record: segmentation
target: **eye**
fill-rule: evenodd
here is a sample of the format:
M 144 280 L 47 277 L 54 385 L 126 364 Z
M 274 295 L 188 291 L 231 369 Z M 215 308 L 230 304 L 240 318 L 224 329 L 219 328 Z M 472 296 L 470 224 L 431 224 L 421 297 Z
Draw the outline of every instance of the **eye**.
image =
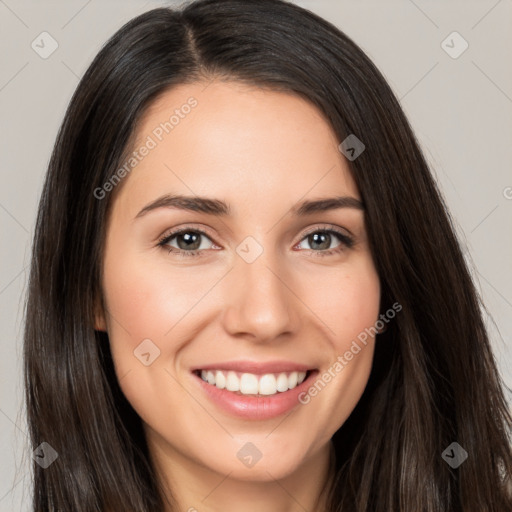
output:
M 208 248 L 202 242 L 202 238 L 206 238 L 211 241 L 206 232 L 196 228 L 184 228 L 165 235 L 159 242 L 158 245 L 167 249 L 169 253 L 173 252 L 181 256 L 198 256 L 201 251 Z M 175 242 L 178 246 L 173 246 L 170 242 Z
M 186 227 L 167 234 L 159 241 L 158 245 L 168 251 L 168 253 L 173 253 L 178 256 L 189 257 L 201 256 L 205 249 L 209 249 L 208 244 L 203 244 L 204 239 L 208 240 L 214 245 L 207 233 L 201 229 Z M 310 252 L 316 256 L 326 256 L 340 252 L 354 245 L 354 241 L 351 237 L 332 226 L 328 228 L 321 229 L 317 227 L 304 235 L 300 243 L 295 246 L 304 249 L 302 245 L 306 241 L 311 247 Z M 338 243 L 333 249 L 331 246 L 332 242 L 338 239 Z
M 306 241 L 312 248 L 310 250 L 316 256 L 327 256 L 336 253 L 341 252 L 347 248 L 351 248 L 354 244 L 354 239 L 339 230 L 332 227 L 328 229 L 320 229 L 316 228 L 306 233 L 303 239 L 296 247 L 305 248 L 301 246 Z M 331 249 L 331 243 L 336 239 L 338 239 L 338 245 Z

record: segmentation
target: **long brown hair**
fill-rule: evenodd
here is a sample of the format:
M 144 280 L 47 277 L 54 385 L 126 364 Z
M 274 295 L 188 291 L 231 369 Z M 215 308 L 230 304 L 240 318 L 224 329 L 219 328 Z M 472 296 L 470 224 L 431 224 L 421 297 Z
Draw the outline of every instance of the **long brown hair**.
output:
M 337 460 L 328 511 L 381 512 L 422 512 L 469 511 L 508 512 L 512 510 L 510 433 L 512 420 L 481 313 L 481 304 L 454 232 L 452 222 L 405 115 L 385 79 L 361 49 L 336 27 L 305 9 L 280 0 L 206 0 L 194 2 L 180 10 L 159 7 L 129 21 L 101 49 L 77 87 L 57 137 L 40 202 L 35 231 L 26 314 L 24 357 L 27 417 L 33 448 L 46 441 L 59 455 L 47 469 L 33 462 L 33 511 L 164 511 L 164 498 L 149 456 L 139 417 L 127 401 L 116 380 L 107 335 L 94 330 L 95 299 L 101 294 L 99 282 L 106 217 L 112 194 L 100 200 L 93 192 L 114 176 L 126 154 L 138 120 L 156 97 L 175 85 L 217 77 L 300 95 L 324 113 L 341 141 L 353 133 L 366 144 L 365 152 L 348 164 L 366 207 L 365 219 L 372 252 L 381 283 L 383 310 L 396 301 L 403 309 L 377 339 L 372 371 L 365 392 L 351 415 L 332 438 Z M 451 467 L 441 455 L 455 441 L 469 456 L 458 468 Z

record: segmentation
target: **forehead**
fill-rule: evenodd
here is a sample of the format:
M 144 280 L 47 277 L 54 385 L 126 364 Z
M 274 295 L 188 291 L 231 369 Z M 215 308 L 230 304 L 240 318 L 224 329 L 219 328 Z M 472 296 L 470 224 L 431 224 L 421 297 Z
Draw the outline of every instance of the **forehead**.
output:
M 309 195 L 317 196 L 336 193 L 360 197 L 346 161 L 338 149 L 339 140 L 324 116 L 315 106 L 297 95 L 263 89 L 236 82 L 213 81 L 179 85 L 161 94 L 148 108 L 138 124 L 129 155 L 138 152 L 136 164 L 125 176 L 119 199 L 137 206 L 165 192 L 229 198 L 229 202 L 251 202 L 254 208 L 280 197 L 298 200 Z

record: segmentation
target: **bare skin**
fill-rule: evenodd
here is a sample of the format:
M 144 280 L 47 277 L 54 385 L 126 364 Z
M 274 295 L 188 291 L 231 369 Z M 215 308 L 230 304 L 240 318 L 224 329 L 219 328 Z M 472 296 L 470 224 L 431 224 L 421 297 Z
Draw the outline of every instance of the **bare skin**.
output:
M 373 338 L 306 404 L 299 403 L 288 413 L 266 420 L 250 420 L 224 411 L 205 394 L 191 369 L 205 364 L 242 359 L 261 362 L 285 360 L 327 372 L 363 330 L 375 324 L 379 314 L 380 283 L 368 245 L 363 210 L 350 206 L 298 216 L 291 209 L 302 201 L 344 196 L 362 199 L 338 146 L 340 142 L 323 116 L 313 105 L 293 95 L 218 80 L 178 86 L 156 99 L 138 125 L 136 149 L 151 136 L 157 143 L 117 187 L 108 224 L 103 266 L 102 287 L 105 310 L 98 310 L 96 328 L 108 332 L 120 388 L 143 421 L 150 451 L 163 485 L 171 488 L 179 510 L 205 512 L 324 511 L 331 438 L 355 408 L 368 381 L 374 350 Z M 164 206 L 137 216 L 146 206 L 165 194 L 203 196 L 228 202 L 231 214 L 222 216 Z M 193 96 L 198 103 L 158 142 L 153 131 L 177 109 Z M 159 242 L 176 227 L 198 236 L 197 256 L 181 255 L 188 250 L 183 233 L 159 246 Z M 252 468 L 241 462 L 236 453 L 249 441 L 263 456 Z M 133 353 L 147 338 L 152 363 L 146 366 Z M 236 249 L 242 244 L 250 252 L 262 248 L 261 254 L 249 264 Z M 351 245 L 335 234 L 324 232 L 332 227 L 353 241 Z M 310 233 L 325 234 L 316 244 Z

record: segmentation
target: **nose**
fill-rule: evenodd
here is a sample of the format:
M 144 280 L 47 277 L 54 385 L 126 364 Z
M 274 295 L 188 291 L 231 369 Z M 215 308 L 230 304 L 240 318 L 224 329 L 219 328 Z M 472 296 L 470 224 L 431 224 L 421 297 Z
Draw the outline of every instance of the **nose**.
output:
M 289 336 L 300 329 L 300 302 L 294 293 L 291 273 L 285 271 L 275 258 L 269 258 L 268 251 L 264 251 L 254 262 L 248 263 L 241 258 L 237 258 L 234 269 L 230 272 L 228 280 L 225 284 L 226 305 L 223 316 L 224 329 L 233 336 L 238 337 L 243 335 L 254 342 L 269 342 L 285 335 Z

